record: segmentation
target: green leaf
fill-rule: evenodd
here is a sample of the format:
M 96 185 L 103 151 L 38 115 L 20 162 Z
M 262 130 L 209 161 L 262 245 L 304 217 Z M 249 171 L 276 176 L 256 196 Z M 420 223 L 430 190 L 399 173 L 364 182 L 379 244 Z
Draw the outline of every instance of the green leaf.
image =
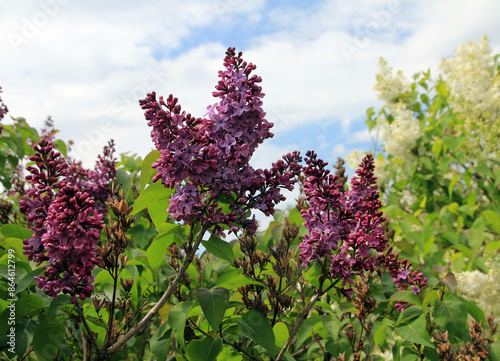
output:
M 477 306 L 475 302 L 473 302 L 465 300 L 465 301 L 467 308 L 467 312 L 478 322 L 482 322 L 483 325 L 486 325 L 486 318 L 482 309 Z
M 70 295 L 64 294 L 59 294 L 56 299 L 51 299 L 51 301 L 46 311 L 46 315 L 48 318 L 53 317 L 58 313 L 64 312 L 60 309 L 64 306 L 70 303 L 71 297 Z
M 479 248 L 480 248 L 483 242 L 485 235 L 486 221 L 484 217 L 478 217 L 474 222 L 470 229 L 470 232 L 471 236 L 469 239 L 469 244 L 471 247 L 473 252 L 476 253 Z
M 484 211 L 483 211 L 481 216 L 482 218 L 483 216 L 486 221 L 486 222 L 494 232 L 499 233 L 500 233 L 500 215 L 494 211 L 490 210 L 486 210 Z
M 167 251 L 169 245 L 175 242 L 176 233 L 181 229 L 181 225 L 170 223 L 165 223 L 160 226 L 159 230 L 158 235 L 153 241 L 147 250 L 147 254 L 148 260 L 153 270 L 156 270 L 160 266 Z
M 181 302 L 177 304 L 174 308 L 170 310 L 168 318 L 168 322 L 174 332 L 176 340 L 178 340 L 179 344 L 184 348 L 184 332 L 186 321 L 187 316 L 193 304 L 193 301 L 187 301 L 185 302 Z
M 167 188 L 159 181 L 150 185 L 142 191 L 138 198 L 135 200 L 131 214 L 134 215 L 138 213 L 142 210 L 149 207 L 154 203 L 166 199 L 170 199 L 170 197 L 174 192 L 174 190 L 170 188 Z
M 141 170 L 141 178 L 140 176 L 141 183 L 141 187 L 140 191 L 142 192 L 153 176 L 157 172 L 156 169 L 152 168 L 152 164 L 157 161 L 160 157 L 161 155 L 159 151 L 157 150 L 153 150 L 145 157 L 142 163 Z
M 387 342 L 387 337 L 386 328 L 390 325 L 386 324 L 382 324 L 377 330 L 374 335 L 374 341 L 376 345 L 381 346 Z
M 168 209 L 170 201 L 170 198 L 165 198 L 157 201 L 158 202 L 151 203 L 148 207 L 148 211 L 151 218 L 154 224 L 157 229 L 166 221 L 168 214 Z
M 215 361 L 222 349 L 222 344 L 223 342 L 221 338 L 214 339 L 210 337 L 206 337 L 201 340 L 192 340 L 188 345 L 186 349 L 186 354 L 189 361 Z
M 44 271 L 40 268 L 35 268 L 35 269 L 27 274 L 17 283 L 16 290 L 16 294 L 21 292 L 27 288 L 33 281 L 34 283 L 34 277 L 35 277 L 39 275 Z
M 24 249 L 23 248 L 24 244 L 22 239 L 18 238 L 9 237 L 5 238 L 0 241 L 0 245 L 6 249 L 13 249 L 15 252 L 15 256 L 25 263 L 28 263 L 28 258 L 27 256 L 23 254 Z
M 217 237 L 212 236 L 208 241 L 201 241 L 202 244 L 207 250 L 209 252 L 216 257 L 224 259 L 232 263 L 234 260 L 234 253 L 231 244 Z
M 460 146 L 465 139 L 466 138 L 466 134 L 464 132 L 462 135 L 458 137 L 448 136 L 443 138 L 443 143 L 452 150 L 454 151 L 455 150 Z
M 455 174 L 455 175 L 451 181 L 448 188 L 449 199 L 451 203 L 452 198 L 453 190 L 453 189 L 458 180 L 459 180 L 460 176 L 459 174 Z
M 159 327 L 151 338 L 150 343 L 151 350 L 157 361 L 166 361 L 168 356 L 168 352 L 170 347 L 170 343 L 171 330 L 169 324 L 166 322 Z
M 475 168 L 476 172 L 481 174 L 492 178 L 493 179 L 495 178 L 493 173 L 490 167 L 489 167 L 485 164 L 480 164 Z
M 20 360 L 21 360 L 28 347 L 32 344 L 33 336 L 34 332 L 36 331 L 37 323 L 34 319 L 30 318 L 24 318 L 17 321 L 15 325 L 15 350 Z
M 295 207 L 291 209 L 288 216 L 289 221 L 293 224 L 295 224 L 299 226 L 303 224 L 305 221 L 302 217 L 300 210 Z
M 308 317 L 304 322 L 297 333 L 297 344 L 303 344 L 305 340 L 309 337 L 314 326 L 320 322 L 320 318 L 316 316 L 311 316 L 313 317 Z
M 455 295 L 451 295 L 444 301 L 436 300 L 436 306 L 434 309 L 434 320 L 438 325 L 442 326 L 444 330 L 448 330 L 450 334 L 462 339 L 467 328 L 467 307 L 465 302 Z
M 419 306 L 411 306 L 399 314 L 399 317 L 397 323 L 399 324 L 407 322 L 412 319 L 416 318 L 422 315 L 423 311 L 421 307 Z
M 439 299 L 439 294 L 436 290 L 432 290 L 425 296 L 422 305 L 422 309 L 425 310 L 426 310 L 429 305 L 434 305 L 436 300 Z
M 274 325 L 273 330 L 276 342 L 276 346 L 281 347 L 279 348 L 283 347 L 289 337 L 289 333 L 288 328 L 285 323 L 279 322 Z
M 500 341 L 496 341 L 490 345 L 490 360 L 493 361 L 500 361 Z
M 0 229 L 2 235 L 6 238 L 10 237 L 22 239 L 29 239 L 33 233 L 28 229 L 24 227 L 18 225 L 10 224 L 4 224 Z
M 62 153 L 63 156 L 67 156 L 67 147 L 65 143 L 60 139 L 56 139 L 58 140 L 54 141 L 54 144 L 59 152 Z
M 435 347 L 432 343 L 428 331 L 427 333 L 425 315 L 423 315 L 408 324 L 400 325 L 395 327 L 395 332 L 405 340 L 410 340 L 415 343 L 430 347 Z
M 272 329 L 268 319 L 259 311 L 255 310 L 251 310 L 244 314 L 241 319 L 236 321 L 241 330 L 254 341 L 258 344 L 266 349 L 270 355 L 273 359 L 275 355 L 275 337 Z
M 412 292 L 410 291 L 406 291 L 402 290 L 404 291 L 399 291 L 393 294 L 390 298 L 390 300 L 407 302 L 410 303 L 417 305 L 421 305 L 422 303 L 419 297 Z
M 340 327 L 340 322 L 339 322 L 335 320 L 330 316 L 325 315 L 321 316 L 321 320 L 331 339 L 335 340 L 339 339 L 338 338 Z
M 45 308 L 47 307 L 44 301 L 36 294 L 32 293 L 19 298 L 18 302 L 16 302 L 16 319 L 19 319 L 28 315 L 33 317 L 39 313 Z
M 63 317 L 54 317 L 52 318 L 47 318 L 40 323 L 33 336 L 33 348 L 36 355 L 40 361 L 51 361 L 55 359 L 57 354 L 64 342 L 66 335 Z
M 169 243 L 165 236 L 160 238 L 156 237 L 150 245 L 147 250 L 147 257 L 149 262 L 152 269 L 158 269 L 163 260 L 169 246 L 170 242 Z
M 261 286 L 265 286 L 260 282 L 254 281 L 242 274 L 243 271 L 240 269 L 235 269 L 237 270 L 232 270 L 225 273 L 217 280 L 217 286 L 225 288 L 232 290 L 236 290 L 238 287 L 242 287 L 248 284 L 252 284 Z
M 198 289 L 196 292 L 196 297 L 197 297 L 204 314 L 212 328 L 216 333 L 224 315 L 224 314 L 228 306 L 230 295 L 228 289 L 224 288 L 217 288 L 212 291 L 207 289 Z

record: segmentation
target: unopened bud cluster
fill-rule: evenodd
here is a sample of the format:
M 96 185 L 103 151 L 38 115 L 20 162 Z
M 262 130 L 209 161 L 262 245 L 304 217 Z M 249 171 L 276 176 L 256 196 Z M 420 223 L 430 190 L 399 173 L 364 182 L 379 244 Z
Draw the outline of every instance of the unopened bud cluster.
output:
M 110 198 L 105 204 L 113 211 L 113 216 L 108 215 L 108 221 L 109 225 L 105 224 L 103 227 L 107 240 L 99 249 L 101 258 L 100 267 L 110 270 L 119 267 L 123 269 L 126 265 L 128 260 L 128 256 L 124 255 L 125 250 L 128 244 L 127 231 L 135 220 L 135 216 L 130 216 L 133 206 L 129 207 L 127 202 L 123 196 L 123 190 L 120 193 L 116 194 L 114 198 Z
M 285 291 L 293 282 L 296 271 L 292 266 L 290 261 L 293 257 L 293 253 L 290 249 L 290 245 L 294 241 L 298 234 L 299 227 L 286 219 L 282 229 L 282 239 L 278 241 L 275 247 L 269 247 L 267 253 L 258 249 L 258 244 L 254 236 L 245 232 L 240 239 L 240 249 L 244 256 L 235 260 L 235 266 L 243 269 L 244 274 L 248 276 L 250 279 L 264 283 L 265 288 L 259 285 L 249 284 L 238 289 L 242 297 L 242 301 L 248 309 L 255 309 L 260 311 L 265 315 L 272 318 L 272 322 L 274 325 L 278 316 L 286 313 L 293 307 L 294 301 L 290 294 Z M 275 274 L 266 274 L 265 277 L 262 273 L 270 264 Z

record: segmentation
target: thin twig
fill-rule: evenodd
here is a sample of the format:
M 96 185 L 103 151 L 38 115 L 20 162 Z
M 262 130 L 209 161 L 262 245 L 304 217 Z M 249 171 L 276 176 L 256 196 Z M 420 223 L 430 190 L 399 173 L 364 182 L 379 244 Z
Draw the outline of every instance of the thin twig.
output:
M 191 263 L 205 233 L 208 228 L 209 227 L 203 226 L 191 251 L 186 257 L 185 261 L 178 273 L 156 305 L 127 333 L 114 344 L 105 350 L 103 350 L 104 355 L 103 356 L 112 354 L 122 347 L 126 342 L 140 332 L 146 325 L 152 317 L 156 315 L 174 291 L 177 285 L 186 272 L 188 267 Z
M 79 331 L 80 329 L 80 334 L 82 341 L 83 357 L 83 361 L 87 361 L 87 344 L 85 336 L 82 328 L 81 325 L 78 325 Z
M 108 322 L 107 331 L 104 344 L 104 349 L 108 346 L 111 340 L 112 336 L 114 332 L 113 322 L 115 310 L 116 294 L 117 289 L 118 285 L 118 278 L 120 273 L 118 269 L 118 258 L 119 257 L 115 256 L 113 268 L 112 270 L 109 270 L 110 275 L 111 275 L 114 281 L 112 299 L 110 305 L 110 309 Z
M 94 337 L 92 332 L 83 313 L 83 311 L 78 301 L 79 300 L 76 301 L 77 311 L 83 324 L 92 343 L 95 348 L 96 352 L 99 353 L 100 349 L 95 338 Z

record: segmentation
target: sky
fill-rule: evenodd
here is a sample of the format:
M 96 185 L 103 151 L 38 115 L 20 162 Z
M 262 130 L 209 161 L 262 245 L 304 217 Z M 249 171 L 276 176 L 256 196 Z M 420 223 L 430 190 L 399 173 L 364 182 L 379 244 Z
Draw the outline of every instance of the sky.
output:
M 74 141 L 72 155 L 90 168 L 109 139 L 114 138 L 118 152 L 146 156 L 153 148 L 148 127 L 137 101 L 153 90 L 162 95 L 175 94 L 184 110 L 198 117 L 205 116 L 207 106 L 217 101 L 212 95 L 226 50 L 230 46 L 242 51 L 244 59 L 257 65 L 255 73 L 261 76 L 267 119 L 274 123 L 274 137 L 263 144 L 254 156 L 253 166 L 266 168 L 283 155 L 294 150 L 306 151 L 312 149 L 330 163 L 356 149 L 367 150 L 373 145 L 364 122 L 367 107 L 382 105 L 373 90 L 378 61 L 381 56 L 396 70 L 401 69 L 409 79 L 416 72 L 430 68 L 437 74 L 440 59 L 452 56 L 455 47 L 488 34 L 495 53 L 500 53 L 500 2 L 496 0 L 403 1 L 399 0 L 274 0 L 243 0 L 123 1 L 30 0 L 16 1 L 0 0 L 0 85 L 3 90 L 2 97 L 13 117 L 25 117 L 29 124 L 40 129 L 48 115 L 52 117 L 61 139 Z

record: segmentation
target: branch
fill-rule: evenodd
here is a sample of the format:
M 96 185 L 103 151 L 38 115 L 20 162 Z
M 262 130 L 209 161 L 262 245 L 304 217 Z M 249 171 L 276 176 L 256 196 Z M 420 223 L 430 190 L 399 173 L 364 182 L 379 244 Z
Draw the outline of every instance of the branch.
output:
M 78 326 L 79 329 L 82 341 L 83 355 L 83 361 L 87 361 L 87 344 L 86 339 L 84 334 L 83 329 L 80 324 L 79 326 L 78 324 L 79 328 Z
M 83 311 L 77 299 L 76 304 L 77 308 L 76 308 L 80 318 L 85 328 L 93 346 L 94 346 L 97 354 L 101 351 L 94 336 L 94 335 L 91 330 L 83 313 Z
M 103 350 L 104 355 L 109 355 L 115 352 L 119 349 L 130 339 L 139 333 L 142 329 L 148 323 L 151 318 L 157 314 L 163 305 L 164 305 L 175 289 L 177 285 L 186 272 L 188 267 L 191 263 L 205 233 L 208 228 L 209 227 L 203 226 L 191 251 L 186 257 L 185 261 L 178 273 L 163 295 L 154 307 L 127 333 L 114 344 L 105 350 Z

